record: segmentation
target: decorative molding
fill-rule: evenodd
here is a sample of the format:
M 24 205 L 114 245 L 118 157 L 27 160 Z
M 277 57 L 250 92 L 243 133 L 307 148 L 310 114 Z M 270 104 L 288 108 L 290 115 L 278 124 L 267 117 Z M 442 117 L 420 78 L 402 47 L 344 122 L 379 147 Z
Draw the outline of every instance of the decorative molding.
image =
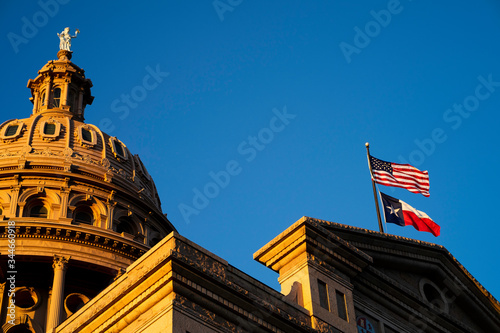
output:
M 53 263 L 52 268 L 53 266 L 54 271 L 60 270 L 64 271 L 66 270 L 68 266 L 68 262 L 70 258 L 71 257 L 65 257 L 57 255 L 54 255 Z M 47 234 L 50 234 L 50 229 L 52 228 L 47 228 L 47 231 L 46 229 Z
M 52 117 L 49 117 L 51 118 L 41 121 L 38 128 L 40 137 L 45 141 L 48 142 L 54 141 L 54 140 L 58 139 L 61 133 L 62 124 L 56 119 Z M 48 134 L 44 133 L 46 124 L 53 124 L 55 125 L 55 129 L 54 134 Z
M 287 333 L 271 324 L 262 317 L 266 316 L 270 317 L 275 315 L 282 318 L 287 321 L 292 325 L 300 326 L 304 331 L 317 332 L 309 326 L 307 322 L 285 312 L 277 306 L 273 306 L 253 295 L 252 303 L 263 310 L 260 313 L 250 312 L 227 299 L 211 291 L 179 274 L 173 272 L 172 277 L 182 283 L 199 292 L 224 308 L 228 308 L 239 314 L 241 317 L 236 317 L 236 321 L 241 321 L 237 319 L 243 317 L 247 321 L 253 322 L 255 325 L 264 327 L 274 332 L 278 332 Z M 196 312 L 200 315 L 199 318 L 213 324 L 217 315 L 190 301 L 186 298 L 176 294 L 175 304 Z M 223 323 L 223 327 L 227 328 L 232 324 L 228 321 L 227 325 Z
M 83 147 L 89 149 L 94 147 L 97 143 L 97 134 L 93 128 L 89 125 L 86 124 L 79 126 L 75 132 L 75 135 L 79 144 Z M 85 130 L 91 133 L 91 140 L 89 141 L 84 139 L 83 136 L 83 130 Z
M 24 122 L 21 120 L 17 119 L 12 121 L 11 121 L 4 126 L 0 131 L 0 139 L 5 143 L 11 143 L 15 141 L 20 137 L 21 137 L 26 128 Z M 15 126 L 17 125 L 18 127 L 14 135 L 6 136 L 6 132 L 9 127 L 11 126 Z
M 118 240 L 112 240 L 109 238 L 86 231 L 77 231 L 72 228 L 68 228 L 61 224 L 61 228 L 53 228 L 45 226 L 16 226 L 16 238 L 31 238 L 44 239 L 56 241 L 63 241 L 82 244 L 87 246 L 96 247 L 115 253 L 119 254 L 124 257 L 131 259 L 137 259 L 147 251 L 138 247 L 141 245 L 135 245 Z M 0 226 L 0 240 L 8 238 L 7 226 Z
M 113 153 L 113 154 L 118 161 L 123 162 L 127 160 L 128 160 L 128 155 L 127 151 L 128 151 L 127 147 L 119 140 L 115 137 L 110 137 L 109 140 L 109 144 Z M 118 153 L 116 147 L 118 143 L 121 147 L 123 154 Z
M 179 241 L 183 245 L 176 244 L 175 250 L 172 249 L 171 256 L 210 276 L 246 299 L 246 301 L 254 304 L 265 311 L 266 315 L 272 313 L 281 318 L 303 328 L 310 328 L 306 317 L 298 317 L 297 314 L 290 314 L 279 307 L 279 303 L 272 304 L 256 296 L 238 285 L 226 276 L 225 269 L 223 274 L 213 272 L 214 264 L 215 260 L 209 258 L 203 253 L 194 249 Z M 243 314 L 246 313 L 249 320 L 258 320 L 260 319 L 229 301 L 219 296 L 181 275 L 173 273 L 174 278 L 175 278 L 192 288 L 214 299 L 223 305 Z M 183 253 L 175 252 L 180 249 L 188 250 Z M 220 263 L 216 263 L 222 267 L 224 266 Z M 283 332 L 279 330 L 275 332 Z
M 195 303 L 190 301 L 186 297 L 176 294 L 173 300 L 174 307 L 179 308 L 189 313 L 194 317 L 201 321 L 208 326 L 214 326 L 225 331 L 232 332 L 239 332 L 238 327 L 233 323 L 221 317 L 210 311 Z M 280 330 L 275 330 L 274 332 L 284 332 Z

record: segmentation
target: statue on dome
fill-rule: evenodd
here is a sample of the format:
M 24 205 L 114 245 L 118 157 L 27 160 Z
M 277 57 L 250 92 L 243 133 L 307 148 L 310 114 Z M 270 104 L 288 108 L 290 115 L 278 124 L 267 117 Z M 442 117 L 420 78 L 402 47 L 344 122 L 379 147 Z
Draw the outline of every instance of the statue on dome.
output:
M 62 32 L 57 34 L 59 36 L 60 40 L 60 50 L 63 50 L 70 51 L 71 45 L 71 40 L 72 38 L 76 38 L 78 33 L 80 32 L 77 28 L 74 36 L 70 36 L 70 28 L 66 27 Z

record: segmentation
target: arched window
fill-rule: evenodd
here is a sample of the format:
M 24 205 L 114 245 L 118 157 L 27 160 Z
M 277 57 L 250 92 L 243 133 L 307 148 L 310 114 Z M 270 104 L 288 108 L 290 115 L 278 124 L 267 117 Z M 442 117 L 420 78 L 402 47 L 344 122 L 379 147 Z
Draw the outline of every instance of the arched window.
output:
M 132 225 L 127 221 L 121 221 L 117 226 L 116 231 L 119 233 L 127 233 L 133 235 L 134 233 L 134 229 Z
M 37 204 L 31 207 L 29 212 L 29 216 L 32 217 L 43 218 L 47 218 L 48 216 L 48 209 L 42 204 L 44 203 L 37 203 Z
M 116 232 L 121 233 L 126 233 L 131 235 L 135 235 L 137 232 L 136 233 L 136 228 L 134 223 L 130 217 L 123 217 L 118 220 L 118 221 L 116 225 Z
M 41 94 L 41 99 L 40 101 L 42 106 L 45 106 L 46 104 L 46 93 L 44 90 Z
M 60 107 L 61 93 L 61 88 L 55 88 L 53 94 L 53 106 L 54 108 L 58 108 Z
M 81 205 L 76 208 L 74 214 L 74 221 L 78 223 L 80 223 L 92 225 L 94 221 L 94 214 L 90 206 L 86 205 Z

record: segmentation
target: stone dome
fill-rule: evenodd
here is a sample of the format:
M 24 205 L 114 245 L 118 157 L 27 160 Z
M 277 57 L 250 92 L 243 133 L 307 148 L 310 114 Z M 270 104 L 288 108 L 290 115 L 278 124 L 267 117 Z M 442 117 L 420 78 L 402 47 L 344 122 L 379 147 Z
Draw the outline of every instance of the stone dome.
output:
M 4 331 L 30 328 L 34 332 L 50 331 L 107 286 L 151 247 L 175 229 L 163 213 L 155 184 L 138 156 L 131 153 L 123 142 L 102 132 L 98 127 L 84 122 L 85 107 L 92 103 L 91 81 L 85 77 L 85 72 L 70 61 L 73 53 L 61 49 L 57 60 L 49 61 L 38 73 L 36 78 L 28 81 L 33 109 L 29 118 L 7 120 L 0 125 L 0 239 L 0 274 L 5 282 L 6 274 L 15 274 L 15 283 L 9 283 L 9 294 L 19 294 L 13 311 L 17 314 L 1 323 Z
M 155 184 L 138 156 L 131 153 L 123 142 L 102 132 L 97 126 L 84 123 L 84 109 L 94 100 L 89 91 L 93 84 L 85 76 L 83 70 L 71 62 L 71 52 L 62 50 L 58 54 L 58 60 L 49 61 L 28 84 L 32 95 L 33 111 L 29 118 L 7 120 L 0 125 L 0 215 L 3 220 L 15 220 L 20 242 L 24 241 L 23 248 L 19 247 L 18 255 L 31 254 L 35 250 L 53 254 L 53 247 L 60 248 L 59 241 L 78 244 L 74 251 L 65 245 L 66 255 L 82 261 L 99 262 L 116 271 L 126 267 L 162 238 L 175 229 L 163 213 Z M 38 249 L 39 237 L 53 243 L 43 249 Z M 97 247 L 100 254 L 89 259 L 88 253 L 94 253 Z M 82 252 L 82 246 L 89 248 Z

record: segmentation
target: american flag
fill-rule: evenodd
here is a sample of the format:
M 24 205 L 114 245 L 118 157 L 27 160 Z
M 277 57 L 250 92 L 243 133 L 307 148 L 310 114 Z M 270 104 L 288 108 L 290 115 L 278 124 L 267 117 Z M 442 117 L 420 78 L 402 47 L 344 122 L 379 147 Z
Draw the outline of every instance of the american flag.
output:
M 408 164 L 400 164 L 383 161 L 369 155 L 372 173 L 372 178 L 376 183 L 387 186 L 400 187 L 408 190 L 413 193 L 420 193 L 426 197 L 430 197 L 429 190 L 430 189 L 428 171 L 421 171 L 414 167 Z

